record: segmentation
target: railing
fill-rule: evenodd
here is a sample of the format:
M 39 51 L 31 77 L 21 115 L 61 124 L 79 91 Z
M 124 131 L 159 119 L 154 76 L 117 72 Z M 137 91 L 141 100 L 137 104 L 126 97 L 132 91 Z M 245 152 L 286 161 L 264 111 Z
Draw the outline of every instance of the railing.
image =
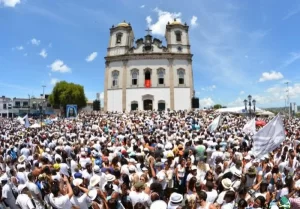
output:
M 146 88 L 150 88 L 151 86 L 151 80 L 145 80 L 145 86 Z

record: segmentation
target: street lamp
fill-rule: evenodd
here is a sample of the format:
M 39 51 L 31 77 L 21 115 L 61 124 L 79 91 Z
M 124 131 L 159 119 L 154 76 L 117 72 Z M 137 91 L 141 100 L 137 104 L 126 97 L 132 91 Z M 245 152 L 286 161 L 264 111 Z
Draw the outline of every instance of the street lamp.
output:
M 246 99 L 243 101 L 245 106 L 245 110 L 247 113 L 247 109 L 248 109 L 249 116 L 251 117 L 252 115 L 252 111 L 251 106 L 253 106 L 253 113 L 255 116 L 256 106 L 256 101 L 254 98 L 252 101 L 252 97 L 250 94 L 248 97 L 248 100 Z M 247 108 L 247 106 L 248 104 L 249 108 Z

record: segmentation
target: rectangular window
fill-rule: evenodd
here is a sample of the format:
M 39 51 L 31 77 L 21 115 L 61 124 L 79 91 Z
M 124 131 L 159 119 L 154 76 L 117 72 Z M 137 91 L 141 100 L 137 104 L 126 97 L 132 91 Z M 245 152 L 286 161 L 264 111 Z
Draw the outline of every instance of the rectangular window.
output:
M 16 101 L 18 102 L 15 102 L 15 106 L 18 107 L 20 107 L 20 102 Z
M 23 102 L 23 107 L 27 107 L 28 106 L 28 102 Z
M 159 78 L 159 80 L 158 80 L 160 85 L 163 85 L 164 83 L 164 78 Z
M 184 78 L 179 78 L 179 84 L 184 84 Z
M 132 79 L 132 85 L 137 85 L 137 79 Z
M 3 109 L 7 109 L 7 104 L 3 104 Z

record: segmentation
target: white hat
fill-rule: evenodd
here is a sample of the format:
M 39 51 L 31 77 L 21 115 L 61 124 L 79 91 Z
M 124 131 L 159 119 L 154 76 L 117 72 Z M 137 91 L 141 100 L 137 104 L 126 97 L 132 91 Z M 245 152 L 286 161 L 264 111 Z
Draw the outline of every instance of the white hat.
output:
M 227 189 L 231 188 L 232 184 L 232 181 L 228 178 L 226 178 L 221 181 L 221 182 L 224 188 Z
M 106 176 L 106 180 L 109 182 L 111 182 L 115 180 L 117 178 L 115 176 L 111 174 L 107 174 Z
M 176 194 L 175 192 L 171 194 L 170 199 L 170 203 L 173 204 L 180 204 L 182 202 L 183 198 L 183 196 L 181 194 L 177 193 Z
M 8 181 L 8 177 L 7 174 L 5 174 L 1 177 L 1 181 Z
M 135 171 L 136 169 L 137 168 L 133 165 L 129 165 L 128 167 L 129 171 Z
M 155 201 L 151 204 L 150 209 L 167 209 L 167 205 L 166 202 L 165 202 L 162 200 L 157 200 Z
M 44 150 L 47 152 L 50 152 L 50 149 L 48 147 Z
M 18 187 L 18 192 L 21 193 L 23 189 L 27 187 L 26 184 L 20 184 Z
M 135 159 L 131 158 L 129 160 L 130 163 L 137 163 L 137 161 Z
M 96 164 L 93 168 L 93 170 L 95 173 L 99 173 L 100 171 L 100 167 L 97 165 Z
M 246 160 L 251 160 L 251 156 L 249 155 L 248 155 L 243 158 Z
M 191 170 L 197 170 L 197 166 L 193 165 L 191 168 Z
M 148 170 L 145 166 L 144 168 L 143 166 L 142 171 L 148 171 Z
M 79 178 L 77 178 L 73 180 L 73 184 L 74 186 L 78 186 L 82 184 L 83 182 L 83 180 Z
M 88 195 L 91 200 L 95 200 L 97 196 L 97 189 L 93 189 L 89 191 L 88 194 Z
M 25 161 L 26 157 L 23 155 L 22 155 L 18 158 L 18 162 L 21 164 Z
M 90 179 L 90 187 L 95 187 L 98 183 L 99 185 L 100 180 L 101 180 L 100 176 L 96 175 L 93 175 Z

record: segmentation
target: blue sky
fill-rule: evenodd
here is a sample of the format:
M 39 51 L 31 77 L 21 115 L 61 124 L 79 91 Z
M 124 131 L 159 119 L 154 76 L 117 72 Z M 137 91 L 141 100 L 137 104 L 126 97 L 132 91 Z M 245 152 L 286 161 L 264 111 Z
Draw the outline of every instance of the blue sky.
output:
M 293 1 L 253 0 L 244 1 L 190 0 L 183 4 L 178 0 L 112 0 L 108 1 L 100 0 L 0 0 L 0 73 L 0 94 L 12 97 L 27 97 L 28 94 L 37 96 L 42 93 L 42 85 L 46 85 L 45 93 L 50 93 L 56 81 L 62 80 L 78 83 L 84 86 L 86 94 L 89 100 L 95 99 L 97 92 L 103 92 L 104 68 L 105 70 L 104 58 L 109 39 L 109 28 L 125 20 L 131 23 L 136 38 L 143 37 L 148 26 L 153 30 L 153 35 L 163 40 L 164 24 L 175 17 L 181 21 L 190 25 L 190 40 L 192 49 L 195 90 L 201 102 L 200 106 L 207 106 L 219 103 L 229 106 L 242 106 L 245 99 L 249 93 L 257 100 L 257 106 L 264 107 L 285 106 L 286 88 L 285 82 L 289 82 L 290 101 L 300 104 L 300 47 L 299 43 L 300 31 L 298 26 L 300 18 L 300 1 Z

